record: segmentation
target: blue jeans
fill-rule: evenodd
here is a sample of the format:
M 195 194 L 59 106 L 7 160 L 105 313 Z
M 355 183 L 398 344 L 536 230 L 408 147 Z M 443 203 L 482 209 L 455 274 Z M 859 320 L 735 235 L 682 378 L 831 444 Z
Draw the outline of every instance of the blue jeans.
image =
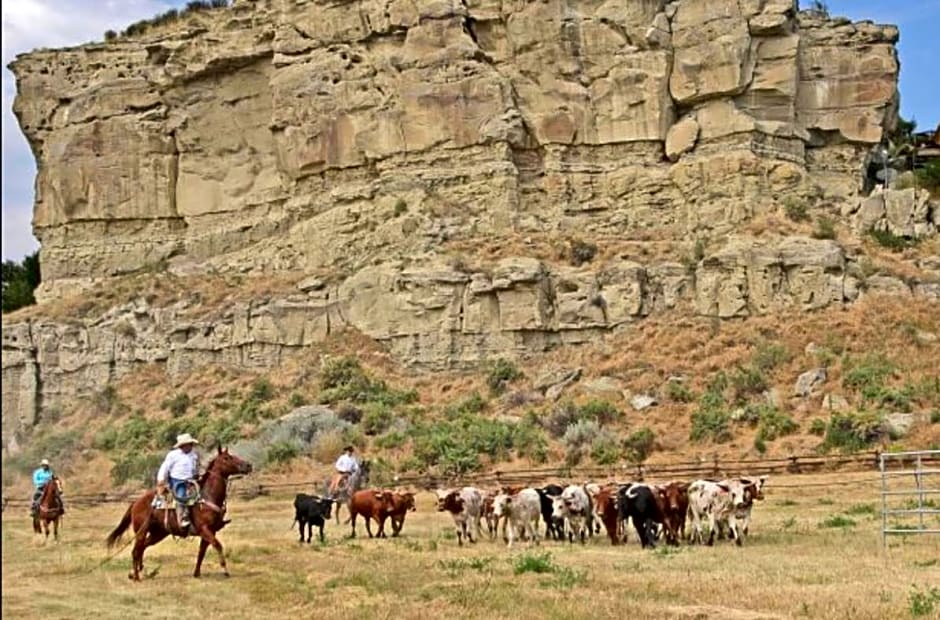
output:
M 188 481 L 176 479 L 168 476 L 167 482 L 173 496 L 180 502 L 185 502 L 188 498 Z

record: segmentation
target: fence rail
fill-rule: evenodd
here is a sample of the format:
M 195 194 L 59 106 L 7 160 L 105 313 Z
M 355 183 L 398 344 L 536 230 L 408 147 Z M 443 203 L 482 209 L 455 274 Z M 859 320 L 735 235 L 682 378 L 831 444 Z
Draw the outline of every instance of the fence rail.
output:
M 940 514 L 940 509 L 934 508 L 935 504 L 926 496 L 940 493 L 940 489 L 927 488 L 927 477 L 940 475 L 940 469 L 926 466 L 940 462 L 940 450 L 880 454 L 878 458 L 881 481 L 882 509 L 882 528 L 883 546 L 887 548 L 888 534 L 940 534 L 940 530 L 935 527 L 928 527 L 925 521 L 927 515 Z M 896 523 L 888 524 L 888 516 L 897 516 L 916 517 L 918 526 L 904 526 Z M 915 488 L 893 489 L 889 486 L 892 481 L 907 477 L 913 478 Z M 889 499 L 908 497 L 907 507 L 903 509 L 888 507 Z M 909 506 L 913 502 L 916 497 L 916 507 Z M 898 468 L 891 470 L 892 464 Z
M 882 469 L 883 475 L 889 472 L 881 453 L 876 451 L 844 455 L 796 455 L 767 459 L 722 459 L 718 458 L 623 466 L 547 467 L 508 471 L 499 470 L 463 475 L 443 475 L 425 474 L 398 476 L 386 482 L 391 486 L 409 486 L 427 489 L 464 484 L 493 485 L 536 483 L 553 480 L 605 480 L 630 481 L 711 478 L 718 479 L 741 476 L 756 476 L 780 474 L 804 474 L 828 471 L 844 471 L 861 472 Z M 248 499 L 280 491 L 321 489 L 324 480 L 304 480 L 294 482 L 272 483 L 238 483 L 231 493 L 233 497 Z M 133 500 L 141 491 L 71 495 L 66 496 L 71 506 L 94 506 L 106 503 L 123 503 Z M 891 455 L 895 464 L 902 464 L 908 460 L 920 458 L 920 464 L 940 464 L 940 451 L 934 451 L 925 456 L 921 453 L 896 453 Z M 828 487 L 849 484 L 877 484 L 877 477 L 869 481 L 843 481 L 828 483 L 799 483 L 798 487 L 815 486 Z M 29 507 L 30 499 L 3 497 L 3 507 Z M 917 491 L 923 495 L 940 492 L 936 490 L 922 488 Z M 903 494 L 907 491 L 889 491 L 888 494 Z M 789 485 L 773 485 L 783 489 Z

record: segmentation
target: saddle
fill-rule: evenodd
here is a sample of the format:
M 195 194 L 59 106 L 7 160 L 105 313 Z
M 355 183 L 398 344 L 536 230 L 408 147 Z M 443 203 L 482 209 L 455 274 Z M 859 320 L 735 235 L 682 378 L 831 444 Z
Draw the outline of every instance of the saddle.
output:
M 160 509 L 175 510 L 178 504 L 178 499 L 169 488 L 162 494 L 156 494 L 152 503 L 153 509 Z M 182 500 L 186 506 L 194 506 L 200 499 L 201 490 L 195 479 L 187 482 L 187 495 Z

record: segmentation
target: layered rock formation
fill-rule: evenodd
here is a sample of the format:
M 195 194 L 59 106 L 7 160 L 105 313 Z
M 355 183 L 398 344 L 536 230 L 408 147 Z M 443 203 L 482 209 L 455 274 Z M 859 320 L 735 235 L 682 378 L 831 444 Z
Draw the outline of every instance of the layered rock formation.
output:
M 896 121 L 898 29 L 798 13 L 793 0 L 546 0 L 541 2 L 482 0 L 240 0 L 230 9 L 198 12 L 114 42 L 26 54 L 12 64 L 20 88 L 14 108 L 39 164 L 34 229 L 41 242 L 44 301 L 125 273 L 157 268 L 182 273 L 333 272 L 337 277 L 290 295 L 226 308 L 194 321 L 185 307 L 156 308 L 139 301 L 98 318 L 65 323 L 37 319 L 3 327 L 3 444 L 51 404 L 88 392 L 144 363 L 161 362 L 172 374 L 212 362 L 266 368 L 348 326 L 377 338 L 406 363 L 438 368 L 591 341 L 654 312 L 673 309 L 726 318 L 847 303 L 872 290 L 938 297 L 940 260 L 923 265 L 930 279 L 913 281 L 866 273 L 856 252 L 834 241 L 795 237 L 749 237 L 738 230 L 752 218 L 780 211 L 790 200 L 845 221 L 862 233 L 873 226 L 917 237 L 936 233 L 940 211 L 918 196 L 859 197 L 866 154 Z M 487 269 L 461 267 L 446 247 L 509 238 L 580 237 L 604 246 L 655 239 L 665 250 L 655 259 L 627 250 L 578 267 L 506 251 Z
M 771 211 L 788 194 L 820 193 L 832 203 L 855 197 L 864 152 L 894 123 L 897 95 L 896 27 L 826 20 L 808 13 L 797 14 L 792 0 L 637 1 L 557 0 L 543 2 L 358 0 L 354 1 L 238 1 L 232 9 L 192 14 L 129 39 L 20 56 L 12 65 L 20 88 L 14 107 L 39 163 L 34 227 L 41 243 L 45 298 L 55 297 L 65 286 L 168 262 L 219 270 L 261 271 L 339 266 L 356 269 L 380 257 L 405 256 L 448 239 L 516 232 L 590 233 L 630 238 L 651 227 L 674 239 L 725 233 L 755 214 Z M 393 218 L 396 203 L 407 205 L 407 215 Z

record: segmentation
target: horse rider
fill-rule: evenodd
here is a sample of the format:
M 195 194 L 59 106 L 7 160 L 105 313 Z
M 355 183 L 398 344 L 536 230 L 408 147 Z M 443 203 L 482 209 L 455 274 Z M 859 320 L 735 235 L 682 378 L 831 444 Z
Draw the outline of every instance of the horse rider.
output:
M 49 460 L 44 458 L 40 461 L 40 467 L 36 469 L 33 473 L 34 494 L 32 500 L 30 516 L 34 517 L 38 514 L 39 503 L 46 485 L 56 476 L 51 469 Z M 57 498 L 60 506 L 61 515 L 65 513 L 64 506 L 60 494 Z
M 335 464 L 335 468 L 336 472 L 333 477 L 330 488 L 330 496 L 334 497 L 341 487 L 346 484 L 351 476 L 360 470 L 359 462 L 354 456 L 354 447 L 350 445 L 344 448 L 344 451 L 337 460 Z
M 165 495 L 168 487 L 176 501 L 176 507 L 177 517 L 180 527 L 185 530 L 190 526 L 189 486 L 194 480 L 198 474 L 198 455 L 194 450 L 194 446 L 200 443 L 187 432 L 179 435 L 173 448 L 166 456 L 157 474 L 157 496 Z

